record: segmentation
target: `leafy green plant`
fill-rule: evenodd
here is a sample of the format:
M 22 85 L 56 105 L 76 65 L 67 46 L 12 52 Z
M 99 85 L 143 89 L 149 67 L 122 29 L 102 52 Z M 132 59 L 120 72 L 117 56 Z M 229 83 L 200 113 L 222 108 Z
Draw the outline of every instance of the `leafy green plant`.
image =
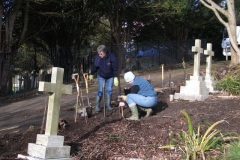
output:
M 225 150 L 225 155 L 222 159 L 221 157 L 221 160 L 234 160 L 239 159 L 240 155 L 240 136 L 238 136 L 237 140 L 231 141 L 228 145 L 224 145 L 226 146 L 224 147 L 226 151 Z
M 196 134 L 193 128 L 192 122 L 189 116 L 185 110 L 183 110 L 180 112 L 184 115 L 187 120 L 188 126 L 188 131 L 183 131 L 180 133 L 175 134 L 170 140 L 170 144 L 171 145 L 159 147 L 160 148 L 174 148 L 172 147 L 178 148 L 183 152 L 186 157 L 187 160 L 193 159 L 197 159 L 198 156 L 203 156 L 201 157 L 205 160 L 205 151 L 216 148 L 224 140 L 224 136 L 218 135 L 221 131 L 221 130 L 214 129 L 215 126 L 219 124 L 224 122 L 226 120 L 221 120 L 216 122 L 208 127 L 204 134 L 201 134 L 200 129 L 201 129 L 201 125 L 199 123 Z M 177 143 L 175 144 L 171 144 L 173 142 Z
M 216 88 L 218 89 L 222 89 L 227 92 L 227 93 L 232 94 L 240 95 L 240 75 L 239 77 L 235 77 L 227 76 L 221 80 L 216 84 Z
M 235 70 L 230 72 L 223 78 L 216 83 L 216 89 L 220 89 L 228 93 L 229 94 L 233 94 L 238 95 L 240 96 L 240 68 L 238 65 L 238 69 Z

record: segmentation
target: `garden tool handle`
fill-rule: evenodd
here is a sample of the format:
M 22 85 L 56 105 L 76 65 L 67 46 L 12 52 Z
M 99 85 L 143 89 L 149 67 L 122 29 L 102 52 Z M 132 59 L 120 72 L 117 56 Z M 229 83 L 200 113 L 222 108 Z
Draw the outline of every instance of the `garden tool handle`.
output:
M 88 93 L 89 95 L 88 82 L 88 74 L 87 73 L 83 73 L 84 81 L 85 79 L 86 90 L 88 103 L 88 106 L 90 106 L 89 97 Z
M 79 79 L 79 74 L 77 73 L 73 74 L 72 75 L 72 80 L 73 78 L 75 82 L 78 83 Z M 77 77 L 78 78 L 75 77 L 76 75 Z
M 73 74 L 72 75 L 72 79 L 74 79 L 74 81 L 75 81 L 78 94 L 79 97 L 79 87 L 78 83 L 79 79 L 79 74 L 77 73 Z M 77 75 L 77 79 L 76 77 Z
M 86 89 L 87 94 L 88 92 L 88 74 L 87 73 L 83 73 L 83 76 L 85 81 Z

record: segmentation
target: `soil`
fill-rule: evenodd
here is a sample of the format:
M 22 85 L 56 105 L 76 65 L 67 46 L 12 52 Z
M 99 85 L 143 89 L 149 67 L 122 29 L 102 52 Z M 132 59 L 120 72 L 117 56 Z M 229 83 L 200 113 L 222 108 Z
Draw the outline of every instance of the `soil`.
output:
M 180 160 L 184 159 L 181 154 L 180 150 L 161 149 L 158 147 L 169 144 L 169 136 L 171 132 L 178 133 L 183 130 L 187 131 L 187 122 L 181 111 L 185 109 L 191 118 L 194 128 L 196 128 L 199 123 L 203 124 L 202 133 L 206 128 L 205 121 L 212 123 L 223 119 L 227 121 L 216 126 L 217 129 L 220 129 L 222 134 L 229 132 L 233 132 L 240 133 L 239 122 L 240 124 L 240 98 L 232 95 L 230 96 L 220 92 L 212 93 L 209 98 L 203 101 L 189 101 L 179 100 L 169 101 L 169 94 L 173 92 L 179 92 L 179 86 L 183 83 L 182 74 L 177 70 L 171 70 L 171 77 L 176 86 L 171 90 L 166 82 L 164 88 L 158 94 L 158 104 L 154 109 L 153 116 L 144 118 L 144 113 L 140 112 L 140 120 L 136 121 L 128 121 L 123 117 L 116 102 L 113 105 L 114 110 L 106 111 L 104 118 L 104 112 L 96 113 L 93 110 L 93 114 L 90 118 L 79 117 L 75 123 L 74 118 L 74 110 L 73 106 L 76 101 L 76 90 L 73 95 L 63 96 L 62 101 L 60 118 L 65 120 L 67 124 L 65 128 L 59 127 L 58 134 L 64 136 L 64 145 L 72 146 L 70 156 L 77 160 L 91 159 L 92 160 L 111 160 L 116 159 L 120 160 L 134 158 L 154 160 L 158 160 L 162 159 L 167 160 Z M 2 113 L 0 120 L 0 159 L 16 159 L 18 154 L 27 155 L 27 149 L 28 143 L 35 143 L 37 134 L 44 133 L 42 122 L 47 96 L 43 94 L 39 94 L 20 101 L 13 101 L 0 105 L 0 113 Z M 155 88 L 161 86 L 160 71 L 138 73 L 145 78 L 151 74 L 151 82 Z M 223 71 L 225 75 L 230 69 L 226 62 L 216 63 L 215 68 L 217 77 L 223 77 Z M 208 158 L 215 158 L 220 156 L 220 153 L 209 152 L 207 155 Z M 129 117 L 131 114 L 129 108 L 126 106 L 123 110 L 124 117 Z M 93 89 L 90 94 L 90 102 L 94 105 L 94 100 L 95 90 Z M 192 67 L 188 67 L 187 74 L 190 72 Z M 113 96 L 116 100 L 117 94 Z M 14 106 L 16 109 L 9 109 Z M 93 83 L 92 88 L 96 88 Z M 121 84 L 125 83 L 121 80 Z

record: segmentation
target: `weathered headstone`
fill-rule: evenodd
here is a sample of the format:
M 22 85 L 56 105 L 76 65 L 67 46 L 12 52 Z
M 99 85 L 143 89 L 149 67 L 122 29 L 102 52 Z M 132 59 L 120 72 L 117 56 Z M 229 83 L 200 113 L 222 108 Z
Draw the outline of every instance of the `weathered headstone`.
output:
M 209 90 L 206 86 L 205 82 L 203 81 L 203 77 L 199 75 L 200 65 L 200 54 L 203 54 L 203 48 L 201 48 L 201 40 L 197 39 L 195 41 L 195 46 L 192 47 L 192 51 L 194 54 L 194 63 L 193 76 L 190 76 L 190 80 L 186 81 L 186 85 L 180 87 L 180 93 L 175 93 L 174 95 L 174 99 L 193 100 L 197 100 L 201 101 L 209 97 Z
M 58 128 L 58 124 L 60 108 L 61 95 L 64 94 L 71 94 L 72 92 L 72 86 L 70 85 L 63 85 L 63 76 L 64 70 L 63 68 L 53 67 L 52 72 L 51 83 L 49 82 L 40 82 L 39 85 L 39 91 L 43 91 L 50 92 L 49 100 L 48 104 L 48 108 L 46 124 L 45 134 L 38 134 L 37 137 L 36 144 L 32 143 L 28 143 L 28 152 L 29 156 L 19 155 L 18 154 L 18 158 L 23 158 L 35 160 L 46 159 L 71 160 L 70 159 L 70 146 L 65 146 L 63 145 L 64 141 L 64 137 L 62 136 L 58 136 L 57 134 Z
M 210 92 L 211 92 L 215 90 L 216 83 L 213 76 L 211 75 L 212 63 L 212 56 L 214 56 L 214 52 L 212 50 L 212 44 L 210 43 L 207 44 L 207 48 L 208 49 L 204 50 L 204 55 L 208 56 L 206 58 L 206 74 L 204 78 L 204 80 L 206 84 L 206 85 Z
M 204 53 L 203 52 L 203 49 L 201 47 L 201 40 L 197 39 L 195 41 L 195 46 L 192 47 L 192 51 L 194 54 L 194 65 L 193 76 L 197 78 L 199 77 L 200 63 L 200 54 Z

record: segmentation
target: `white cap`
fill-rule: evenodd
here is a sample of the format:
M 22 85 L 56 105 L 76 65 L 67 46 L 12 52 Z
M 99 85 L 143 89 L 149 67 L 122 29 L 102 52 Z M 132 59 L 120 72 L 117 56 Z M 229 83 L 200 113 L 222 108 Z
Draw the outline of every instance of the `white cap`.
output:
M 135 75 L 130 71 L 126 73 L 125 72 L 124 78 L 126 82 L 128 82 L 132 81 L 135 77 Z

